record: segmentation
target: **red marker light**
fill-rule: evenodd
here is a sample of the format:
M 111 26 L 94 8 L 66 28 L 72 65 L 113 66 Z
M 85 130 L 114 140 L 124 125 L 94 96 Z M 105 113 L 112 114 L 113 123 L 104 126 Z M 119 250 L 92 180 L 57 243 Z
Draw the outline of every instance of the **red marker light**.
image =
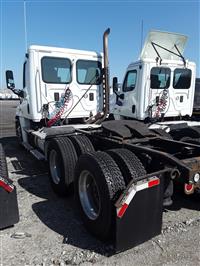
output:
M 192 194 L 194 191 L 194 184 L 184 184 L 184 190 L 185 194 Z
M 148 186 L 149 188 L 155 186 L 156 186 L 160 184 L 160 179 L 155 179 L 153 180 L 152 180 L 148 182 Z

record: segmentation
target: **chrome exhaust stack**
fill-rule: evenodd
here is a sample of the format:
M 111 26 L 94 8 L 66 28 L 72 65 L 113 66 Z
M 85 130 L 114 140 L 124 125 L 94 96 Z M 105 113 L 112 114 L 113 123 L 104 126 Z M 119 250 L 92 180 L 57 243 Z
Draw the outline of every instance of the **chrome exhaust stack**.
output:
M 101 124 L 101 122 L 103 122 L 107 116 L 107 115 L 109 112 L 109 102 L 110 94 L 109 75 L 109 69 L 108 50 L 108 36 L 110 33 L 110 28 L 109 28 L 104 32 L 103 37 L 103 42 L 104 66 L 102 73 L 102 77 L 103 95 L 103 110 L 95 115 L 95 116 L 90 117 L 86 122 L 87 123 L 92 123 Z
M 104 61 L 104 98 L 104 116 L 108 116 L 107 115 L 109 112 L 109 102 L 110 94 L 109 77 L 109 68 L 108 51 L 108 36 L 110 33 L 110 28 L 109 28 L 104 32 L 103 39 L 103 43 Z
M 104 62 L 103 77 L 102 81 L 103 85 L 103 114 L 101 118 L 95 121 L 96 124 L 100 124 L 104 121 L 107 116 L 107 115 L 109 112 L 109 102 L 110 94 L 109 77 L 109 68 L 108 51 L 108 36 L 110 33 L 110 28 L 109 28 L 104 32 L 103 37 L 103 44 Z

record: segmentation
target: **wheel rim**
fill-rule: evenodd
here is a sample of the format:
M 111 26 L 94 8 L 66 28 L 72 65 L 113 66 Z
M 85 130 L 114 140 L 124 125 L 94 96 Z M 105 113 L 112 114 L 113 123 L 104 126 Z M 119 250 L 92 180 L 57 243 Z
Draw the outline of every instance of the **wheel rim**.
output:
M 89 171 L 85 170 L 83 171 L 82 171 L 79 177 L 79 196 L 82 207 L 86 215 L 89 219 L 94 220 L 99 216 L 101 208 L 100 195 L 98 187 L 95 180 L 93 176 Z
M 56 150 L 51 150 L 49 159 L 50 169 L 51 176 L 52 180 L 55 184 L 59 184 L 61 179 L 61 173 L 59 157 Z

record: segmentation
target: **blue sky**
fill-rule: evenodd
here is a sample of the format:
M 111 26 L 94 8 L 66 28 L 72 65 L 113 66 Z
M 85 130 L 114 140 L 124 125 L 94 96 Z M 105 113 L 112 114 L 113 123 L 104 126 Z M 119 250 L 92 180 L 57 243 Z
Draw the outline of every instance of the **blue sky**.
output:
M 150 29 L 155 29 L 173 32 L 177 32 L 188 35 L 189 39 L 185 52 L 185 57 L 197 63 L 197 74 L 200 78 L 200 5 L 199 0 L 183 0 L 137 1 L 129 0 L 119 1 L 115 0 L 87 1 L 67 1 L 48 1 L 26 0 L 27 36 L 27 45 L 36 44 L 89 50 L 102 51 L 102 34 L 107 27 L 111 27 L 111 33 L 109 39 L 109 56 L 111 77 L 116 76 L 122 81 L 123 75 L 128 64 L 138 58 L 141 46 L 141 24 L 143 19 L 143 40 Z M 24 0 L 0 0 L 0 88 L 5 88 L 5 69 L 12 69 L 14 72 L 16 84 L 19 89 L 22 85 L 22 66 L 24 58 L 25 49 L 24 18 L 23 8 L 24 4 Z

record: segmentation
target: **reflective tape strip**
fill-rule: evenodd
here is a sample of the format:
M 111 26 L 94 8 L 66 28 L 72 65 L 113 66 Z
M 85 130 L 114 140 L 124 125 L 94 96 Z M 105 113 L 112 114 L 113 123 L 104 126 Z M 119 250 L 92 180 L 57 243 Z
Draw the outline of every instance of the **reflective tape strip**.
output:
M 140 191 L 148 188 L 148 182 L 142 184 L 138 184 L 136 187 L 136 191 Z
M 119 207 L 119 210 L 117 211 L 117 215 L 120 219 L 124 214 L 125 212 L 128 207 L 128 204 L 124 203 L 120 209 Z
M 142 183 L 138 182 L 138 184 L 134 185 L 132 185 L 129 189 L 127 194 L 122 198 L 121 202 L 121 206 L 117 208 L 117 217 L 122 218 L 127 209 L 129 205 L 136 193 L 136 192 L 149 188 L 151 188 L 160 184 L 160 179 L 156 177 L 152 177 L 148 182 Z
M 1 177 L 0 178 L 0 187 L 2 187 L 8 192 L 12 192 L 14 190 L 14 186 L 11 184 L 5 179 Z

